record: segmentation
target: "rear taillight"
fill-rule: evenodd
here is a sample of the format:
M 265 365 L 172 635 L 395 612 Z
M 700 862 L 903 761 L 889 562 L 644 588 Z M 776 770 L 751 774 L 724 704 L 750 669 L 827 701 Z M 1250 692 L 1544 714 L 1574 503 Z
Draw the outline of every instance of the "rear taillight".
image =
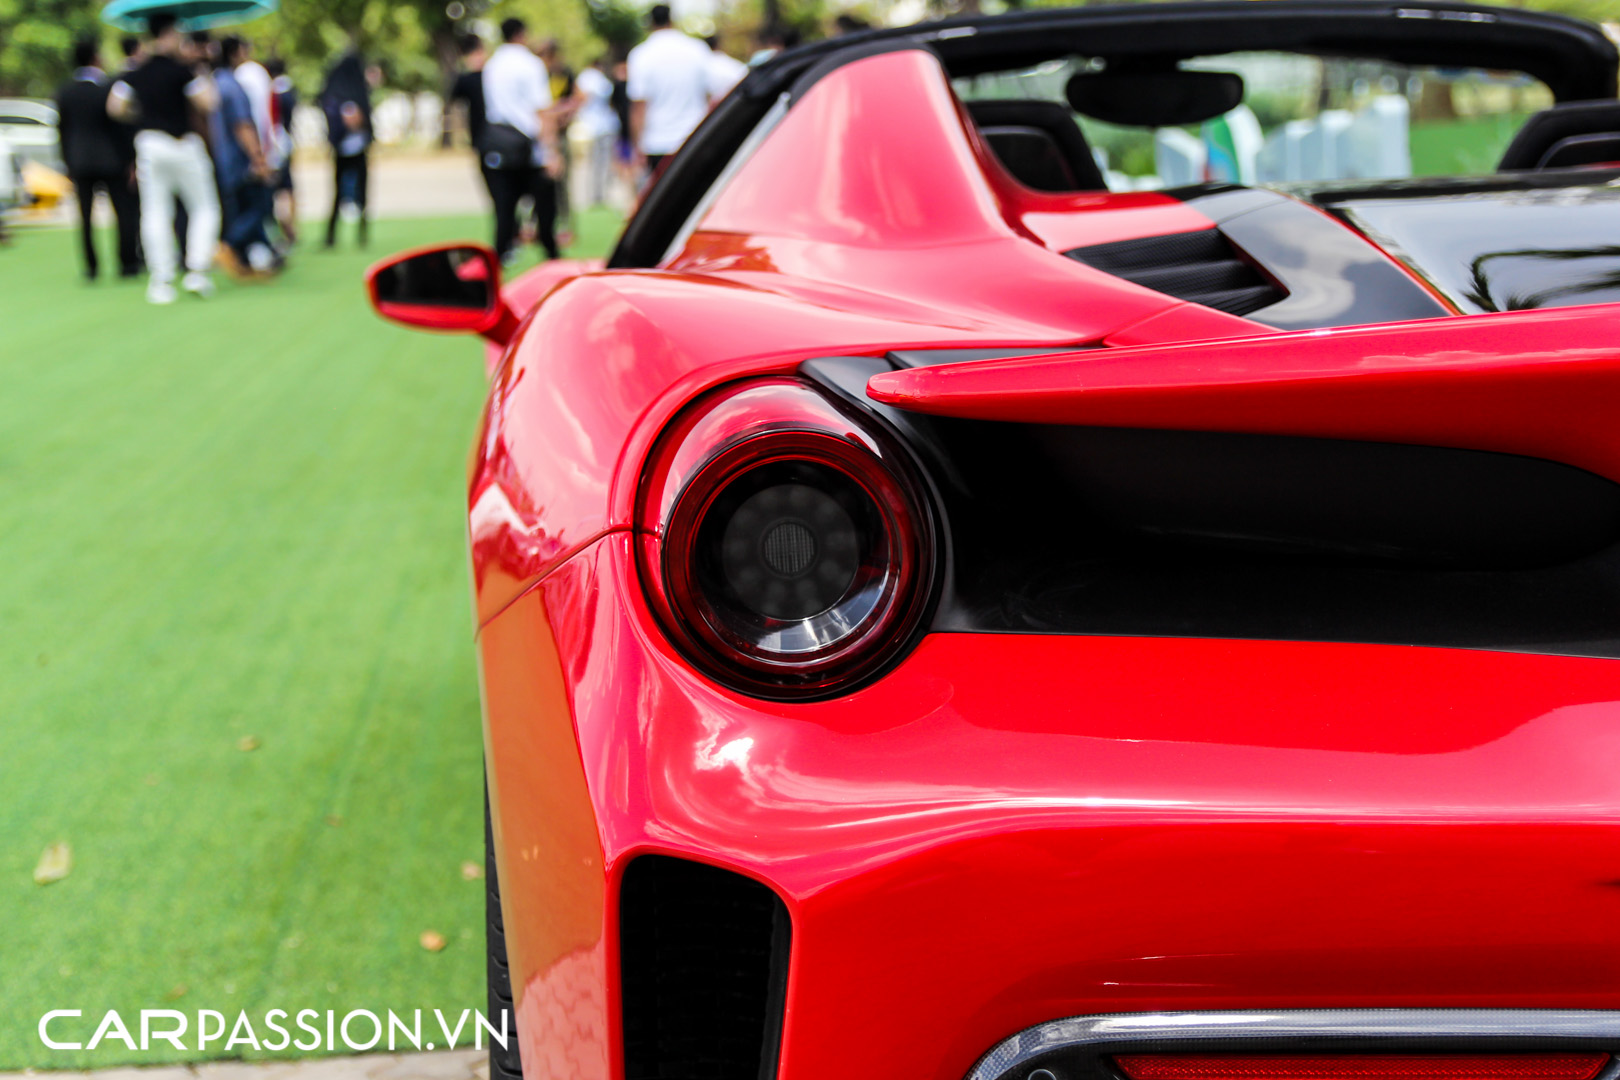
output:
M 933 526 L 928 504 L 906 456 L 874 422 L 848 414 L 807 383 L 783 377 L 740 384 L 703 398 L 672 425 L 652 455 L 638 508 L 639 558 L 646 591 L 666 631 L 696 665 L 726 684 L 760 696 L 805 697 L 840 690 L 882 669 L 906 647 L 919 625 L 933 585 Z
M 1609 1059 L 1606 1053 L 1513 1053 L 1491 1054 L 1436 1053 L 1386 1054 L 1267 1055 L 1262 1054 L 1119 1054 L 1113 1059 L 1128 1080 L 1594 1080 Z

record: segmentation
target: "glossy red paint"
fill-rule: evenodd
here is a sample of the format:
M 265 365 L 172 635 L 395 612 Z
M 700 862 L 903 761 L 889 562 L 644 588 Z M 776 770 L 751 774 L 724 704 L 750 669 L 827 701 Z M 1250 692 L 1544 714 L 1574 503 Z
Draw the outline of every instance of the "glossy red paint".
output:
M 505 285 L 501 291 L 503 299 L 514 312 L 527 313 L 535 309 L 548 293 L 564 282 L 581 275 L 600 271 L 605 263 L 603 259 L 558 259 L 545 262 L 529 269 Z M 492 380 L 507 351 L 504 343 L 489 342 L 485 350 L 486 371 Z
M 1042 243 L 1022 218 L 1028 212 L 1050 233 L 1052 214 L 1067 210 L 1071 222 L 1063 242 L 1087 243 L 1211 226 L 1207 218 L 1163 195 L 1151 194 L 1049 196 L 1013 182 L 970 130 L 936 58 L 922 51 L 883 54 L 853 63 L 819 83 L 791 112 L 714 203 L 671 269 L 763 273 L 835 285 L 850 304 L 862 289 L 886 298 L 897 315 L 907 314 L 895 301 L 911 301 L 937 319 L 944 313 L 1029 340 L 1091 342 L 1179 305 L 1179 301 L 1068 259 Z M 1202 338 L 1265 332 L 1250 321 L 1201 307 Z M 828 150 L 859 145 L 860 154 Z
M 979 216 L 953 227 L 959 242 L 919 252 L 838 243 L 852 226 L 841 218 L 824 227 L 803 214 L 774 221 L 777 203 L 725 195 L 666 271 L 584 273 L 562 264 L 522 280 L 543 297 L 496 374 L 470 487 L 473 568 L 481 623 L 573 553 L 608 531 L 629 528 L 642 461 L 656 434 L 683 405 L 708 389 L 744 375 L 791 372 L 801 361 L 823 355 L 870 355 L 903 348 L 1015 346 L 1039 349 L 1100 342 L 1125 333 L 1132 341 L 1251 336 L 1269 328 L 1135 286 L 1046 250 L 1008 225 L 982 172 L 973 180 L 973 151 L 935 59 L 905 52 L 859 62 L 832 74 L 806 96 L 729 190 L 767 191 L 790 184 L 828 184 L 849 214 L 875 215 L 874 238 L 910 219 L 885 217 L 896 200 L 948 198 Z M 897 193 L 856 155 L 825 154 L 838 124 L 859 122 L 861 138 L 882 146 L 898 127 L 917 148 L 940 146 L 963 167 Z M 859 100 L 889 102 L 843 116 Z
M 582 273 L 559 266 L 531 282 L 538 299 L 496 374 L 469 481 L 470 532 L 496 845 L 525 1065 L 533 1076 L 593 1080 L 620 1076 L 616 918 L 618 880 L 636 854 L 659 851 L 727 866 L 775 887 L 795 920 L 781 1080 L 898 1076 L 959 1080 L 983 1051 L 1017 1030 L 1065 1015 L 1135 1010 L 1365 1006 L 1620 1007 L 1620 662 L 1364 644 L 933 634 L 880 681 L 828 702 L 771 704 L 715 686 L 677 652 L 649 607 L 635 559 L 635 515 L 652 448 L 684 406 L 734 379 L 792 373 L 803 359 L 914 348 L 1004 346 L 1065 352 L 1061 363 L 1017 365 L 1064 409 L 1081 409 L 1072 373 L 1130 354 L 1164 377 L 1103 384 L 1104 416 L 1225 423 L 1225 410 L 1266 432 L 1326 419 L 1371 434 L 1375 407 L 1446 437 L 1528 409 L 1528 399 L 1455 397 L 1509 343 L 1528 369 L 1542 340 L 1549 367 L 1598 365 L 1557 330 L 1576 310 L 1531 323 L 1490 315 L 1460 357 L 1418 323 L 1379 353 L 1359 331 L 1324 335 L 1344 364 L 1332 380 L 1299 359 L 1314 342 L 1131 286 L 1047 248 L 1199 227 L 1160 196 L 1085 196 L 1064 212 L 989 173 L 931 56 L 902 52 L 860 60 L 826 77 L 800 101 L 664 269 Z M 1043 399 L 983 384 L 973 407 L 1035 408 Z M 1594 448 L 1599 403 L 1568 398 L 1584 426 L 1562 446 Z M 1360 418 L 1321 391 L 1331 381 L 1366 398 Z M 1068 350 L 1195 340 L 1197 350 Z M 1396 399 L 1421 382 L 1437 419 Z M 950 398 L 925 379 L 906 404 Z M 1587 340 L 1613 339 L 1601 312 Z
M 613 900 L 616 878 L 633 855 L 654 850 L 714 862 L 766 880 L 787 899 L 795 929 L 782 1080 L 894 1075 L 960 1080 L 980 1053 L 1018 1029 L 1063 1015 L 1136 1010 L 1353 1006 L 1620 1007 L 1620 793 L 1611 780 L 1620 755 L 1620 666 L 1615 661 L 1386 646 L 1208 640 L 933 635 L 881 682 L 832 702 L 767 704 L 714 688 L 677 657 L 642 602 L 629 535 L 598 541 L 485 627 L 482 643 L 504 875 L 526 884 L 508 895 L 526 1060 L 560 1052 L 539 1037 L 576 998 L 590 1018 L 583 1061 L 617 1054 Z M 530 686 L 494 691 L 490 673 L 526 659 Z M 609 1076 L 583 1068 L 546 1075 Z
M 1620 401 L 1620 304 L 1518 312 L 1272 335 L 1258 339 L 1120 349 L 915 369 L 875 375 L 869 387 L 872 398 L 902 408 L 939 415 L 1028 422 L 1235 432 L 1372 440 L 1497 451 L 1549 458 L 1620 480 L 1620 441 L 1615 438 L 1614 410 Z
M 368 296 L 374 309 L 384 318 L 411 328 L 446 333 L 474 333 L 488 338 L 495 347 L 504 348 L 516 331 L 518 320 L 513 309 L 502 297 L 500 263 L 493 251 L 475 244 L 452 243 L 422 247 L 392 255 L 374 264 L 366 271 L 365 280 Z M 489 281 L 491 302 L 482 310 L 428 304 L 385 301 L 378 294 L 378 276 L 385 271 L 418 258 L 446 251 L 465 251 L 475 253 L 475 259 L 464 266 L 472 278 Z

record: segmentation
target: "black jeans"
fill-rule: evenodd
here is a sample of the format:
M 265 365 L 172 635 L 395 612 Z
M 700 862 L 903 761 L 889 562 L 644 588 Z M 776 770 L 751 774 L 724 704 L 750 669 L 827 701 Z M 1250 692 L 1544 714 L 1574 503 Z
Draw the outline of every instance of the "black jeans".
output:
M 346 197 L 353 201 L 360 213 L 360 220 L 358 229 L 359 241 L 363 246 L 367 241 L 368 155 L 364 153 L 351 156 L 334 156 L 334 188 L 333 203 L 327 230 L 326 247 L 335 246 L 337 229 L 342 204 Z
M 132 276 L 140 272 L 139 227 L 139 199 L 127 178 L 81 177 L 72 177 L 80 213 L 85 276 L 93 278 L 99 274 L 99 263 L 93 231 L 92 216 L 96 190 L 101 189 L 107 192 L 116 217 L 120 274 Z
M 533 213 L 538 242 L 551 259 L 560 255 L 555 236 L 556 204 L 556 183 L 539 168 L 527 167 L 514 169 L 491 169 L 484 172 L 494 205 L 494 244 L 497 254 L 504 258 L 515 248 L 519 229 L 517 214 L 520 200 L 526 195 L 532 197 L 534 208 Z

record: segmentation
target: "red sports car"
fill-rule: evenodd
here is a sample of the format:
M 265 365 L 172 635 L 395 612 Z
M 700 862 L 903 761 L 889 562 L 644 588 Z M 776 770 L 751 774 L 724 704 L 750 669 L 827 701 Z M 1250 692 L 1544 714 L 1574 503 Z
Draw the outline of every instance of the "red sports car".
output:
M 1620 160 L 1616 48 L 1592 25 L 1520 10 L 1433 2 L 1215 2 L 1029 11 L 864 33 L 777 55 L 719 104 L 646 193 L 606 266 L 553 263 L 501 290 L 492 254 L 472 247 L 416 252 L 376 268 L 371 295 L 384 316 L 492 340 L 493 385 L 471 468 L 468 515 L 488 756 L 491 1012 L 514 1011 L 518 1041 L 495 1055 L 495 1080 L 605 1080 L 1594 1080 L 1616 1076 L 1620 1037 Z M 1418 178 L 1465 138 L 1499 141 L 1470 177 Z

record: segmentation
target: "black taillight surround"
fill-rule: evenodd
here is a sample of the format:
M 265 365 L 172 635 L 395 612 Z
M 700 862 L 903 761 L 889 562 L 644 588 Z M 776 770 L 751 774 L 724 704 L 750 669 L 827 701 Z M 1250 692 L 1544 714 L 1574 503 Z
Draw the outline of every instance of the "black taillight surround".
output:
M 840 693 L 887 669 L 913 642 L 935 593 L 936 522 L 925 488 L 903 447 L 875 418 L 857 416 L 801 379 L 765 378 L 722 387 L 693 403 L 666 431 L 649 458 L 638 503 L 638 563 L 645 591 L 663 629 L 694 665 L 719 682 L 757 697 L 797 700 Z

